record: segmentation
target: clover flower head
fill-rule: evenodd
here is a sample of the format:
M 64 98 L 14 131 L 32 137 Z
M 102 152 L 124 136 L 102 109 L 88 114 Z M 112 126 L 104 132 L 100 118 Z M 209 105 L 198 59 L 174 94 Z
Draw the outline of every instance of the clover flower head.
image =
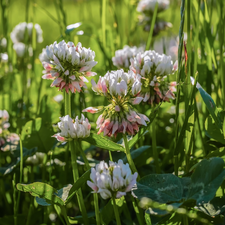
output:
M 144 115 L 139 113 L 134 109 L 132 105 L 139 104 L 142 98 L 134 96 L 139 93 L 141 86 L 138 82 L 139 81 L 136 76 L 132 71 L 125 72 L 121 69 L 116 71 L 107 72 L 105 76 L 100 78 L 97 84 L 92 79 L 92 89 L 98 94 L 106 97 L 110 103 L 108 106 L 104 106 L 99 109 L 96 109 L 92 107 L 87 107 L 89 108 L 83 110 L 83 112 L 98 113 L 96 112 L 103 111 L 103 112 L 99 117 L 97 121 L 97 128 L 99 128 L 98 134 L 103 133 L 108 136 L 115 136 L 119 133 L 127 133 L 133 135 L 138 132 L 141 125 L 148 125 L 145 123 L 150 120 Z M 137 92 L 132 94 L 132 87 Z
M 136 46 L 132 47 L 130 47 L 126 45 L 123 49 L 120 49 L 115 52 L 115 57 L 112 58 L 113 64 L 115 66 L 119 69 L 127 69 L 128 71 L 130 64 L 130 59 L 136 56 L 136 54 L 140 52 L 144 52 L 144 47 L 141 47 L 137 48 Z
M 156 4 L 157 2 L 158 4 L 158 12 L 160 12 L 166 10 L 169 6 L 170 3 L 169 0 L 140 0 L 137 7 L 137 11 L 140 12 L 150 15 L 152 15 L 154 11 Z
M 92 188 L 94 194 L 95 193 L 99 193 L 103 199 L 107 199 L 112 197 L 119 198 L 126 195 L 127 192 L 130 192 L 133 187 L 136 183 L 137 176 L 138 176 L 137 172 L 136 172 L 132 175 L 128 162 L 125 165 L 121 159 L 117 162 L 119 163 L 109 161 L 109 165 L 103 161 L 96 165 L 96 167 L 91 169 L 91 172 L 90 177 L 91 181 L 87 181 L 88 186 Z
M 28 40 L 30 43 L 32 39 L 32 35 L 33 25 L 34 27 L 36 31 L 36 39 L 37 43 L 41 43 L 43 42 L 42 31 L 42 30 L 39 24 L 32 25 L 34 24 L 33 23 L 29 23 L 23 22 L 15 26 L 13 30 L 10 35 L 11 39 L 14 44 L 17 43 L 21 42 L 25 42 L 25 33 L 26 31 L 28 36 Z
M 52 136 L 55 137 L 58 141 L 62 142 L 65 142 L 71 140 L 71 139 L 84 138 L 88 137 L 90 134 L 91 125 L 90 124 L 87 118 L 84 117 L 82 113 L 80 121 L 77 116 L 74 121 L 69 115 L 60 118 L 61 122 L 58 123 L 58 128 L 59 128 L 61 132 L 54 135 Z
M 7 111 L 5 110 L 0 110 L 0 133 L 1 135 L 3 131 L 8 129 L 10 127 L 10 123 L 8 123 L 9 117 L 9 115 Z
M 0 53 L 0 64 L 2 62 L 3 63 L 7 63 L 8 61 L 8 54 L 6 53 Z
M 175 98 L 174 91 L 176 91 L 175 86 L 176 86 L 176 82 L 169 83 L 167 80 L 167 76 L 173 73 L 177 69 L 176 62 L 174 65 L 170 56 L 162 55 L 150 50 L 151 51 L 146 51 L 142 54 L 138 54 L 132 61 L 131 59 L 131 65 L 130 69 L 137 75 L 138 79 L 137 83 L 138 83 L 140 87 L 138 94 L 136 88 L 132 86 L 132 92 L 137 94 L 138 97 L 143 98 L 143 101 L 151 104 L 155 103 L 157 104 L 163 101 L 168 101 Z
M 39 58 L 43 65 L 44 69 L 42 79 L 48 79 L 53 80 L 52 86 L 59 87 L 59 90 L 65 89 L 68 94 L 69 90 L 73 93 L 77 91 L 80 92 L 82 87 L 87 88 L 84 82 L 88 82 L 87 77 L 96 75 L 97 73 L 91 72 L 92 68 L 98 63 L 94 60 L 95 56 L 95 52 L 90 49 L 91 48 L 87 49 L 80 44 L 79 42 L 76 47 L 73 42 L 68 42 L 67 44 L 64 40 L 59 43 L 55 42 L 49 46 L 44 49 L 40 55 Z
M 34 154 L 34 155 L 27 158 L 26 163 L 29 164 L 36 165 L 40 165 L 43 161 L 46 154 L 41 152 L 36 152 L 36 154 Z
M 26 49 L 26 45 L 24 43 L 20 42 L 17 42 L 19 43 L 15 43 L 13 46 L 14 51 L 15 49 L 16 55 L 20 58 L 22 58 L 24 56 Z

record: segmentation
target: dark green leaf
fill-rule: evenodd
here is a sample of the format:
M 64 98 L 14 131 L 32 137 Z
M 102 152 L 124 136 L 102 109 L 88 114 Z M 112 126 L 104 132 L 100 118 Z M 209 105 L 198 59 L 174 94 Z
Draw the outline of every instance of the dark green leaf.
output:
M 20 153 L 20 149 L 17 148 L 17 149 L 13 151 L 14 158 L 12 162 L 8 165 L 4 167 L 0 167 L 0 174 L 2 175 L 6 175 L 12 172 L 14 169 L 15 168 L 19 165 L 21 160 Z M 33 155 L 37 152 L 37 148 L 29 149 L 23 148 L 23 161 L 25 161 L 28 157 Z
M 67 197 L 66 201 L 65 205 L 66 204 L 71 201 L 72 197 L 75 195 L 79 188 L 81 188 L 82 185 L 87 182 L 88 179 L 90 179 L 90 170 L 87 171 L 77 180 L 75 184 L 73 184 L 73 185 L 69 191 L 68 198 Z
M 206 131 L 206 135 L 209 137 L 214 139 L 223 144 L 225 144 L 224 133 L 223 135 L 222 129 L 219 128 L 214 121 L 211 115 L 206 119 L 205 125 Z
M 44 206 L 49 206 L 52 204 L 47 203 L 45 199 L 37 197 L 35 199 L 38 204 Z
M 137 158 L 143 153 L 147 150 L 148 150 L 152 147 L 148 145 L 144 146 L 143 146 L 137 149 L 132 151 L 131 154 L 132 159 L 135 160 Z M 127 161 L 127 157 L 126 156 L 122 159 L 124 163 L 125 163 L 129 162 Z
M 154 201 L 161 203 L 165 203 L 176 202 L 181 201 L 183 197 L 183 186 L 179 178 L 172 174 L 151 174 L 142 178 L 137 184 L 137 189 L 133 190 L 134 194 L 138 197 L 139 200 L 144 197 L 150 198 Z
M 111 151 L 123 151 L 123 152 L 125 151 L 124 147 L 118 144 L 113 142 L 106 138 L 100 135 L 94 134 L 96 133 L 91 133 L 90 136 L 82 140 L 85 141 L 91 144 L 104 149 Z
M 222 129 L 222 118 L 219 111 L 216 106 L 215 103 L 211 97 L 201 86 L 202 85 L 197 84 L 196 86 L 200 93 L 204 102 L 205 102 L 206 106 L 208 110 L 215 122 L 216 126 L 220 129 Z
M 191 184 L 189 188 L 188 197 L 188 199 L 195 199 L 198 205 L 206 203 L 213 199 L 215 195 L 217 190 L 222 183 L 225 177 L 225 170 L 223 169 L 224 163 L 224 161 L 220 158 L 212 158 L 208 160 L 205 159 L 200 162 L 197 166 L 194 172 L 191 177 Z
M 49 122 L 50 121 L 43 121 L 43 119 L 41 118 L 37 118 L 34 120 L 32 120 L 26 123 L 22 130 L 21 137 L 21 138 L 23 142 L 23 146 L 28 147 L 26 148 L 37 147 L 39 151 L 48 152 L 52 147 L 54 145 L 55 139 L 50 137 L 54 134 L 54 132 L 52 126 Z

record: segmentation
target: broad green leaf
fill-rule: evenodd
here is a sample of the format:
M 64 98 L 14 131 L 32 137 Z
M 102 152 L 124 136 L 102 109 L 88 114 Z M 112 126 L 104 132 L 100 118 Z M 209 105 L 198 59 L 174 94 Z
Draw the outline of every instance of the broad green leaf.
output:
M 13 157 L 12 162 L 8 165 L 4 167 L 0 167 L 0 174 L 4 176 L 5 175 L 9 174 L 10 173 L 14 170 L 15 167 L 19 165 L 21 160 L 20 153 L 20 149 L 17 149 L 13 151 Z M 37 148 L 29 149 L 23 148 L 23 161 L 25 161 L 28 157 L 33 155 L 37 152 Z
M 219 111 L 216 106 L 215 103 L 209 94 L 203 89 L 199 83 L 198 84 L 197 82 L 196 87 L 199 91 L 204 102 L 205 103 L 208 110 L 215 122 L 217 127 L 220 129 L 222 129 L 222 118 Z M 192 76 L 191 79 L 192 84 L 194 83 L 194 79 Z
M 209 137 L 214 139 L 223 144 L 225 144 L 225 140 L 224 135 L 222 131 L 222 129 L 218 128 L 218 127 L 214 121 L 211 115 L 206 119 L 205 125 L 206 131 L 206 135 L 209 136 Z M 225 113 L 221 113 L 222 116 Z
M 215 195 L 217 190 L 222 183 L 225 177 L 225 170 L 223 169 L 224 163 L 224 161 L 220 158 L 212 158 L 208 160 L 205 159 L 200 162 L 197 166 L 194 172 L 191 177 L 191 184 L 189 188 L 188 196 L 188 199 L 195 199 L 198 205 L 206 203 L 213 199 Z
M 83 224 L 84 221 L 81 215 L 80 216 L 72 217 L 68 217 L 70 224 Z M 95 215 L 95 212 L 88 212 L 87 214 L 89 221 L 90 224 L 95 224 L 96 222 L 95 217 L 94 219 Z
M 114 215 L 113 206 L 111 202 L 111 199 L 110 199 L 107 204 L 102 208 L 104 209 L 100 209 L 101 216 L 104 223 L 105 224 L 107 225 L 108 224 L 111 222 Z
M 60 205 L 64 205 L 65 203 L 63 199 L 59 196 L 59 192 L 56 189 L 49 185 L 44 183 L 38 182 L 34 182 L 36 183 L 26 184 L 17 184 L 17 188 L 19 191 L 28 192 L 33 196 L 44 199 L 48 203 Z
M 138 197 L 139 200 L 144 197 L 150 198 L 154 201 L 161 203 L 165 203 L 176 202 L 181 201 L 183 198 L 183 186 L 179 178 L 176 176 L 172 174 L 151 174 L 142 178 L 137 184 L 137 189 L 133 190 L 134 194 Z
M 69 184 L 68 185 L 57 191 L 59 192 L 55 193 L 54 194 L 61 198 L 64 202 L 67 200 L 69 192 L 72 186 L 73 185 Z M 47 202 L 46 201 L 46 200 L 42 198 L 36 197 L 36 202 L 40 205 L 45 206 L 47 206 L 52 205 L 50 204 Z M 65 202 L 64 204 L 66 204 Z
M 191 178 L 189 177 L 183 177 L 182 179 L 181 177 L 181 181 L 183 188 L 183 197 L 186 198 L 188 194 L 188 192 L 191 182 Z
M 124 152 L 125 150 L 123 146 L 113 142 L 106 138 L 102 136 L 98 135 L 94 133 L 91 133 L 90 136 L 82 140 L 85 141 L 91 144 L 104 149 L 111 151 L 122 151 Z
M 221 197 L 216 197 L 214 198 L 209 202 L 202 205 L 195 207 L 206 214 L 210 216 L 223 215 L 223 214 L 225 211 L 225 197 L 219 198 Z
M 21 137 L 21 138 L 23 142 L 23 146 L 27 147 L 28 148 L 34 147 L 38 147 L 38 150 L 44 152 L 48 152 L 52 147 L 54 145 L 55 139 L 50 137 L 54 134 L 54 132 L 52 126 L 48 121 L 45 121 L 41 118 L 37 118 L 34 120 L 32 120 L 26 123 L 22 130 Z
M 143 146 L 137 149 L 132 151 L 131 154 L 132 159 L 135 161 L 136 157 L 137 158 L 143 153 L 151 148 L 151 146 L 147 145 L 145 146 Z M 125 163 L 129 162 L 127 161 L 127 157 L 126 156 L 122 159 L 124 163 Z
M 73 185 L 69 191 L 68 196 L 68 198 L 66 200 L 65 204 L 66 204 L 71 201 L 72 197 L 75 195 L 79 188 L 81 188 L 82 185 L 87 182 L 88 179 L 90 179 L 90 170 L 87 171 L 77 180 L 75 184 L 73 184 Z

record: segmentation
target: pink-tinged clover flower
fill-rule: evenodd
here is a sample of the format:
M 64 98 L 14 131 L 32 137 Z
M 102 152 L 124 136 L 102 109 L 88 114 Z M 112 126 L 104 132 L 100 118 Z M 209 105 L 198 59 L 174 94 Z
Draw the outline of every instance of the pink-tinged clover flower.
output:
M 135 108 L 133 108 L 132 104 L 138 104 L 142 101 L 142 97 L 136 97 L 136 94 L 140 92 L 141 85 L 135 74 L 131 71 L 125 72 L 121 69 L 122 70 L 113 71 L 106 73 L 105 77 L 100 77 L 97 84 L 92 79 L 92 87 L 93 91 L 100 95 L 105 96 L 108 100 L 111 103 L 107 106 L 102 107 L 102 113 L 99 117 L 97 121 L 97 129 L 99 129 L 98 134 L 103 133 L 108 136 L 115 136 L 119 133 L 127 133 L 133 135 L 139 131 L 139 127 L 142 125 L 147 126 L 146 122 L 149 122 L 149 120 L 146 116 L 142 114 L 137 112 Z M 90 107 L 82 111 L 87 112 L 95 113 L 98 111 Z M 133 94 L 132 89 L 135 90 Z
M 113 64 L 115 66 L 119 69 L 121 69 L 128 70 L 130 65 L 130 59 L 134 57 L 140 52 L 144 52 L 144 47 L 137 48 L 136 46 L 132 47 L 130 47 L 126 45 L 126 46 L 123 47 L 123 49 L 120 49 L 115 52 L 115 57 L 112 58 Z
M 39 57 L 39 58 L 43 65 L 44 69 L 42 79 L 48 79 L 53 80 L 51 86 L 59 87 L 59 90 L 65 89 L 68 94 L 69 90 L 73 93 L 80 92 L 82 88 L 87 88 L 85 82 L 88 82 L 87 77 L 96 75 L 96 73 L 91 71 L 92 69 L 97 63 L 94 59 L 95 57 L 95 52 L 90 49 L 91 48 L 87 49 L 79 43 L 75 46 L 73 42 L 68 42 L 67 44 L 64 40 L 59 43 L 55 42 L 51 45 L 46 47 L 42 52 Z
M 109 165 L 103 161 L 96 165 L 96 167 L 91 169 L 91 172 L 90 177 L 91 181 L 87 181 L 88 186 L 92 188 L 94 194 L 95 193 L 99 193 L 103 199 L 107 199 L 112 197 L 119 198 L 126 195 L 126 193 L 131 191 L 132 187 L 136 184 L 136 180 L 138 175 L 136 171 L 132 176 L 132 174 L 128 163 L 124 164 L 122 160 L 121 159 L 117 162 L 119 163 L 109 161 Z
M 143 98 L 143 102 L 147 102 L 150 104 L 158 104 L 165 101 L 169 102 L 170 99 L 175 99 L 174 93 L 176 90 L 175 85 L 176 87 L 176 82 L 169 83 L 167 80 L 168 76 L 173 73 L 177 69 L 176 62 L 174 66 L 170 56 L 162 55 L 154 51 L 146 51 L 142 54 L 140 53 L 133 59 L 131 59 L 131 65 L 130 69 L 135 73 L 138 79 L 137 84 L 132 87 L 132 92 L 139 97 Z
M 60 133 L 53 135 L 58 141 L 63 142 L 70 141 L 71 139 L 84 138 L 88 137 L 90 134 L 91 125 L 90 124 L 87 118 L 86 119 L 82 113 L 80 121 L 77 116 L 74 121 L 69 115 L 63 116 L 65 117 L 60 117 L 61 122 L 58 122 L 58 128 L 60 129 Z

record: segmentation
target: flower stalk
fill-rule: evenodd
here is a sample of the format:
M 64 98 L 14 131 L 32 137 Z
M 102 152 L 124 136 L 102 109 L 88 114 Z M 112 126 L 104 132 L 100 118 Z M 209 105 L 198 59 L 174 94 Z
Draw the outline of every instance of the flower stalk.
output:
M 112 197 L 113 202 L 113 206 L 116 220 L 117 225 L 121 225 L 121 223 L 118 209 L 115 199 L 115 197 Z
M 78 167 L 76 159 L 77 159 L 77 154 L 76 154 L 77 149 L 75 147 L 75 141 L 70 141 L 71 145 L 71 156 L 72 162 L 73 174 L 74 184 L 79 178 Z M 88 224 L 89 224 L 88 219 L 88 218 L 85 206 L 81 189 L 79 189 L 77 193 L 77 197 L 79 206 L 84 222 L 85 225 Z
M 98 201 L 98 195 L 97 193 L 93 193 L 94 197 L 94 205 L 95 209 L 96 221 L 97 225 L 98 225 L 102 224 L 100 222 L 100 215 Z M 86 156 L 82 149 L 81 145 L 81 141 L 77 140 L 76 142 L 76 146 L 77 145 L 81 155 L 85 163 L 86 169 L 89 170 L 91 168 L 89 164 Z
M 137 172 L 138 173 L 137 169 L 136 169 L 135 165 L 131 156 L 130 149 L 128 144 L 127 137 L 124 133 L 123 136 L 125 147 L 126 153 L 125 151 L 127 158 L 127 159 L 133 173 Z M 138 174 L 138 176 L 138 181 L 140 178 Z

